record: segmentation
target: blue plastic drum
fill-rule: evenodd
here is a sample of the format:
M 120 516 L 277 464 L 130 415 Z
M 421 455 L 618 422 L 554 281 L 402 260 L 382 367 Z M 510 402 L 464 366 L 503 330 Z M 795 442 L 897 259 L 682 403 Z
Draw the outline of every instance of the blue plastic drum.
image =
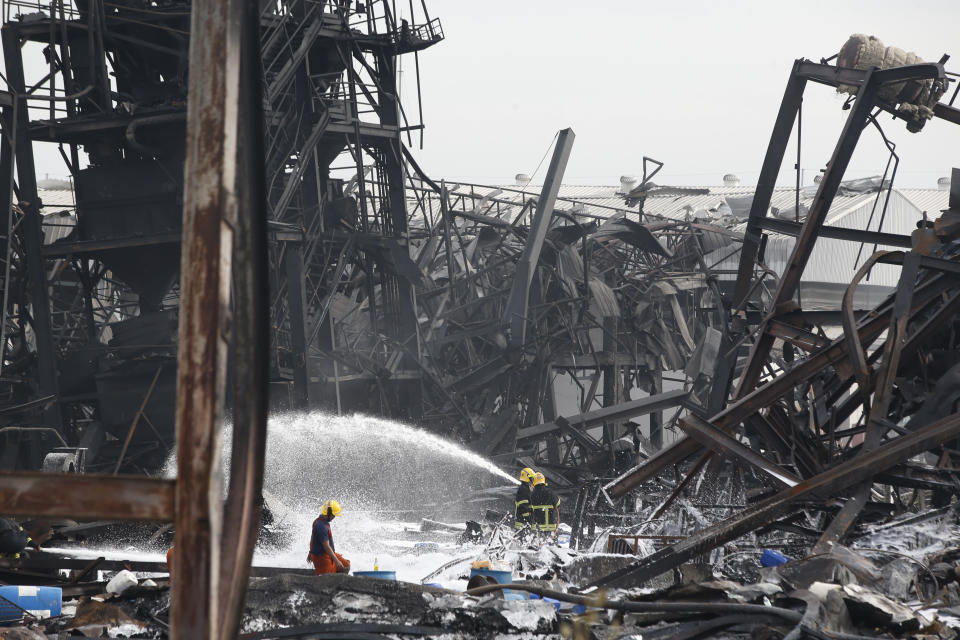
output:
M 397 580 L 395 571 L 354 571 L 353 575 L 357 576 L 396 581 Z
M 764 567 L 773 567 L 780 566 L 787 563 L 790 559 L 786 556 L 774 550 L 768 549 L 763 551 L 760 560 L 760 564 Z
M 482 568 L 471 568 L 470 578 L 476 575 L 488 576 L 493 578 L 500 584 L 509 584 L 513 581 L 512 571 L 504 571 Z
M 561 603 L 559 600 L 547 597 L 543 597 L 542 600 L 547 603 L 553 605 L 556 611 L 560 611 Z M 529 593 L 529 599 L 541 599 L 540 595 Z
M 62 601 L 62 589 L 57 587 L 35 586 L 1 586 L 0 591 L 0 623 L 18 621 L 22 619 L 24 610 L 39 618 L 47 618 L 61 615 Z

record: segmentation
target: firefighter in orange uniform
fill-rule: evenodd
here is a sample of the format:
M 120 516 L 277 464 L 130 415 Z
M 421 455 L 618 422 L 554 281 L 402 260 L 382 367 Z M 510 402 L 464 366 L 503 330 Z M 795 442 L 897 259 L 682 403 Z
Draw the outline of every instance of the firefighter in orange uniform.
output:
M 316 575 L 334 573 L 350 573 L 350 562 L 335 552 L 335 549 L 330 522 L 341 513 L 341 505 L 335 500 L 329 500 L 322 505 L 320 516 L 313 523 L 308 561 L 313 563 Z

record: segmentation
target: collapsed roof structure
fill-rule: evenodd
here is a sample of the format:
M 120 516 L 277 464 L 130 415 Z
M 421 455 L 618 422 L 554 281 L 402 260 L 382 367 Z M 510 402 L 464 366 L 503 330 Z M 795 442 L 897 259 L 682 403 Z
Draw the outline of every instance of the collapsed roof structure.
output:
M 795 61 L 759 180 L 743 215 L 693 207 L 682 217 L 656 213 L 657 194 L 707 194 L 654 186 L 657 163 L 649 162 L 641 183 L 611 203 L 559 197 L 575 134 L 561 130 L 540 191 L 444 184 L 423 173 L 402 139 L 416 129 L 397 100 L 396 57 L 421 51 L 443 40 L 441 25 L 422 8 L 415 25 L 399 22 L 387 2 L 352 3 L 305 0 L 263 4 L 255 16 L 256 81 L 223 76 L 196 63 L 187 76 L 192 3 L 54 2 L 49 6 L 5 0 L 2 36 L 8 88 L 2 95 L 1 193 L 7 217 L 0 333 L 2 468 L 68 472 L 78 504 L 45 505 L 37 496 L 55 486 L 33 476 L 27 492 L 14 484 L 26 476 L 0 475 L 7 506 L 15 512 L 117 517 L 177 521 L 193 550 L 208 561 L 211 534 L 200 515 L 220 508 L 189 496 L 185 477 L 206 488 L 215 456 L 214 428 L 227 375 L 246 376 L 246 367 L 227 367 L 230 287 L 221 279 L 207 309 L 180 288 L 190 277 L 225 277 L 210 254 L 196 241 L 233 225 L 229 206 L 203 208 L 210 173 L 235 181 L 232 161 L 250 152 L 235 135 L 264 127 L 263 209 L 245 200 L 259 226 L 237 227 L 236 237 L 248 240 L 256 227 L 269 240 L 271 407 L 373 412 L 400 418 L 467 442 L 502 462 L 543 466 L 572 497 L 575 542 L 609 520 L 629 523 L 658 518 L 708 471 L 748 469 L 762 499 L 732 505 L 735 512 L 595 583 L 646 580 L 771 522 L 785 525 L 814 498 L 823 517 L 812 527 L 819 549 L 842 540 L 863 514 L 910 509 L 926 494 L 939 504 L 956 485 L 953 441 L 960 437 L 957 407 L 957 253 L 960 177 L 955 170 L 947 210 L 913 221 L 885 175 L 855 208 L 834 208 L 848 162 L 861 134 L 885 111 L 917 131 L 933 116 L 960 124 L 960 110 L 941 100 L 950 81 L 942 62 L 889 65 L 855 53 L 865 40 L 854 38 L 836 62 Z M 848 91 L 850 114 L 822 180 L 811 195 L 780 193 L 787 202 L 770 216 L 776 180 L 806 85 L 812 82 Z M 40 141 L 59 144 L 76 187 L 75 221 L 43 220 L 32 149 Z M 174 445 L 176 411 L 204 414 L 196 439 L 180 419 L 181 482 L 122 480 L 140 488 L 106 498 L 120 483 L 77 471 L 153 471 Z M 826 290 L 804 289 L 801 281 L 820 246 L 832 257 L 831 241 L 857 246 L 827 270 L 851 269 L 835 310 Z M 228 509 L 228 522 L 251 524 L 255 476 Z M 213 382 L 184 364 L 194 344 L 212 350 Z M 676 474 L 664 500 L 652 505 L 643 487 L 670 469 Z M 858 295 L 868 277 L 896 290 L 882 300 Z M 576 389 L 576 411 L 568 411 L 557 396 L 557 378 Z M 25 57 L 43 54 L 47 74 L 27 80 Z M 187 83 L 203 92 L 188 135 Z M 210 52 L 215 39 L 191 50 L 197 60 L 230 66 Z M 245 99 L 232 116 L 216 81 Z M 214 13 L 196 23 L 232 43 Z M 202 116 L 233 133 L 222 141 L 197 123 Z M 245 467 L 257 475 L 256 438 L 251 436 Z M 190 308 L 203 322 L 182 323 L 177 341 L 178 315 Z M 230 147 L 212 160 L 197 141 Z M 680 429 L 684 436 L 666 444 L 664 429 Z M 205 384 L 197 407 L 189 381 Z M 262 83 L 264 114 L 258 112 L 256 84 Z M 191 248 L 181 274 L 180 245 Z

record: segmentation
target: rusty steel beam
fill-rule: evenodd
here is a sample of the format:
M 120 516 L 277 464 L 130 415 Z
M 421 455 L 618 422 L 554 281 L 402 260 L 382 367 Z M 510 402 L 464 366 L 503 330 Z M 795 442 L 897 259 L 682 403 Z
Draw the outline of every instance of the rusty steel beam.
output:
M 192 5 L 189 87 L 183 217 L 180 308 L 178 348 L 176 431 L 178 471 L 174 558 L 177 574 L 173 587 L 170 623 L 172 639 L 217 638 L 220 634 L 219 596 L 222 506 L 220 427 L 222 423 L 229 341 L 231 249 L 237 211 L 237 163 L 242 0 L 225 0 L 217 2 L 199 2 Z
M 787 323 L 779 320 L 772 320 L 768 325 L 768 330 L 770 334 L 784 341 L 799 347 L 808 352 L 814 352 L 824 348 L 830 346 L 831 340 Z
M 221 563 L 219 601 L 221 640 L 231 640 L 239 635 L 242 614 L 261 517 L 267 429 L 270 330 L 269 313 L 267 219 L 263 212 L 267 210 L 261 74 L 259 39 L 259 16 L 254 3 L 242 2 L 238 130 L 244 141 L 237 149 L 237 200 L 236 231 L 233 246 L 233 286 L 234 314 L 232 328 L 234 336 L 233 423 L 229 492 L 224 511 L 224 527 L 221 544 Z M 295 283 L 288 281 L 288 287 L 300 290 Z
M 740 459 L 756 467 L 784 485 L 790 487 L 798 485 L 802 480 L 782 467 L 772 462 L 706 421 L 694 415 L 683 417 L 678 424 L 684 432 L 702 444 L 717 452 L 728 454 Z
M 34 472 L 0 472 L 0 513 L 37 517 L 147 521 L 171 521 L 174 514 L 174 481 L 138 476 L 95 474 L 61 474 Z
M 692 534 L 684 540 L 654 553 L 629 566 L 595 580 L 587 587 L 600 587 L 628 576 L 640 584 L 676 567 L 694 557 L 709 551 L 781 516 L 800 500 L 813 497 L 824 498 L 863 481 L 918 454 L 960 437 L 960 412 L 942 419 L 907 435 L 901 436 L 864 455 L 842 463 L 802 482 L 794 487 L 790 487 L 732 517 Z

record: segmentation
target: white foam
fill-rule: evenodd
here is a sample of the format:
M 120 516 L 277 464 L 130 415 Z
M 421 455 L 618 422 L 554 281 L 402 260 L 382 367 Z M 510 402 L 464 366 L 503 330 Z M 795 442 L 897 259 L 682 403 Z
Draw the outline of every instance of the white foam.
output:
M 415 582 L 452 559 L 469 553 L 472 548 L 454 545 L 449 537 L 437 539 L 438 550 L 420 555 L 413 553 L 414 542 L 403 530 L 418 530 L 421 517 L 442 519 L 447 510 L 463 506 L 464 498 L 476 490 L 520 482 L 485 458 L 453 442 L 412 426 L 366 415 L 336 416 L 319 412 L 304 413 L 275 414 L 269 418 L 265 471 L 265 496 L 279 527 L 286 536 L 283 550 L 257 548 L 254 559 L 255 565 L 311 568 L 307 556 L 312 523 L 324 501 L 336 498 L 344 511 L 332 524 L 336 550 L 351 561 L 353 570 L 372 570 L 376 562 L 381 570 L 396 571 L 398 580 Z M 460 587 L 458 570 L 453 568 L 435 582 Z M 165 476 L 173 477 L 177 465 L 171 455 Z M 228 426 L 223 439 L 227 448 L 230 434 Z M 229 461 L 229 450 L 225 448 L 223 459 Z
M 336 416 L 316 412 L 270 416 L 266 460 L 265 488 L 272 508 L 290 539 L 282 551 L 258 549 L 254 562 L 259 565 L 310 567 L 306 560 L 312 523 L 325 499 L 338 499 L 344 511 L 332 524 L 337 551 L 351 561 L 353 570 L 372 570 L 376 563 L 381 570 L 395 571 L 399 580 L 417 582 L 436 568 L 470 551 L 440 538 L 437 551 L 420 555 L 413 553 L 414 541 L 404 534 L 405 529 L 418 530 L 421 517 L 441 518 L 450 504 L 459 506 L 471 491 L 518 481 L 483 457 L 441 437 L 401 423 L 364 415 Z M 456 570 L 437 582 L 462 588 Z

